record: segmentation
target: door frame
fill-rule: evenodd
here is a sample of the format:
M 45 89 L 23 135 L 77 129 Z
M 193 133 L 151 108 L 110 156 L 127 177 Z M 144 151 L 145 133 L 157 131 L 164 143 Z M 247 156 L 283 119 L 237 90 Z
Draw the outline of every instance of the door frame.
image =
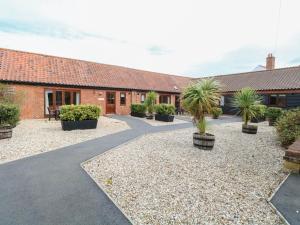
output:
M 116 92 L 112 91 L 108 91 L 107 93 L 106 91 L 106 104 L 105 102 L 106 106 L 106 114 L 115 114 L 116 112 Z M 113 94 L 114 96 L 114 105 L 113 112 L 108 112 L 108 105 L 112 105 L 113 104 L 108 104 L 108 94 Z

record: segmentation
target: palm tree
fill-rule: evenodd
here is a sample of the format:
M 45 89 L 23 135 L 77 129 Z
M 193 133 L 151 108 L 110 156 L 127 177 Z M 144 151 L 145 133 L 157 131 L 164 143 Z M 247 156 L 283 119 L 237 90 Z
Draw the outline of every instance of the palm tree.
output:
M 147 93 L 147 96 L 145 102 L 146 107 L 147 105 L 148 113 L 151 115 L 149 116 L 153 116 L 155 102 L 157 97 L 157 93 L 153 91 L 151 91 Z
M 199 131 L 200 135 L 206 135 L 206 128 L 205 113 L 211 113 L 212 108 L 219 104 L 220 96 L 219 94 L 220 86 L 218 82 L 212 79 L 203 79 L 196 83 L 191 85 L 184 90 L 182 97 L 183 105 L 184 109 L 191 113 Z
M 239 108 L 239 110 L 238 114 L 242 115 L 243 121 L 244 121 L 244 125 L 247 126 L 249 121 L 252 119 L 250 118 L 256 117 L 256 111 L 254 107 L 252 106 L 259 104 L 261 100 L 261 98 L 257 93 L 256 91 L 251 88 L 247 87 L 246 87 L 235 93 L 232 105 L 237 108 Z

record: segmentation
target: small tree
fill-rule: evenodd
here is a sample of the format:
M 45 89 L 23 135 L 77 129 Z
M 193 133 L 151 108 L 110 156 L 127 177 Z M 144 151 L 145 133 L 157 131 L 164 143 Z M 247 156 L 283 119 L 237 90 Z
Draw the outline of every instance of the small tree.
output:
M 146 96 L 145 104 L 147 107 L 148 113 L 151 115 L 153 115 L 155 103 L 157 97 L 157 93 L 153 91 L 151 91 L 147 93 L 147 98 Z
M 10 86 L 6 84 L 0 83 L 0 103 L 6 103 L 20 105 L 18 106 L 22 105 L 23 101 L 24 101 L 25 93 L 22 91 L 17 91 L 13 88 Z
M 245 125 L 247 126 L 249 121 L 252 119 L 250 118 L 256 117 L 256 114 L 257 112 L 253 106 L 259 104 L 261 100 L 261 98 L 257 93 L 256 91 L 251 88 L 247 87 L 245 88 L 244 88 L 234 94 L 233 104 L 232 105 L 237 108 L 239 108 L 239 112 L 237 113 L 241 114 Z
M 204 79 L 191 85 L 185 89 L 182 95 L 183 106 L 185 110 L 187 110 L 193 117 L 193 119 L 196 124 L 200 134 L 204 135 L 206 131 L 206 127 L 205 114 L 207 113 L 211 113 L 212 108 L 219 104 L 220 97 L 219 92 L 220 86 L 218 82 L 212 79 Z

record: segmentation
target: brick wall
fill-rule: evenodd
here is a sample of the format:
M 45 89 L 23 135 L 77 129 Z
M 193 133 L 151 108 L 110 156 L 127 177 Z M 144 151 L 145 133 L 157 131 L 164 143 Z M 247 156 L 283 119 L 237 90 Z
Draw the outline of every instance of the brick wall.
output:
M 93 104 L 98 105 L 101 109 L 101 115 L 106 114 L 106 92 L 115 92 L 116 114 L 121 115 L 128 115 L 130 112 L 130 105 L 133 103 L 140 103 L 141 99 L 141 94 L 146 92 L 127 91 L 105 90 L 84 89 L 80 89 L 62 88 L 48 86 L 20 85 L 12 85 L 16 91 L 22 91 L 24 94 L 24 101 L 21 107 L 21 119 L 44 118 L 45 116 L 45 89 L 67 90 L 80 92 L 80 104 Z M 120 93 L 122 92 L 126 94 L 126 105 L 120 105 Z M 171 100 L 172 104 L 175 104 L 175 95 L 171 95 Z M 157 103 L 159 103 L 159 94 L 157 97 Z

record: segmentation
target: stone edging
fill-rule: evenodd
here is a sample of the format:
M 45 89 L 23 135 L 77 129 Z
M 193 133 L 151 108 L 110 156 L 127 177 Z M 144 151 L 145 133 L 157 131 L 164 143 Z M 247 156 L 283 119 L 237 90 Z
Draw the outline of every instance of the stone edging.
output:
M 284 221 L 286 225 L 290 225 L 290 224 L 281 213 L 272 203 L 271 201 L 274 196 L 278 191 L 280 188 L 288 178 L 289 177 L 291 173 L 289 173 L 285 178 L 278 186 L 274 191 L 271 196 L 267 199 L 267 201 L 269 204 L 274 210 L 279 217 Z

